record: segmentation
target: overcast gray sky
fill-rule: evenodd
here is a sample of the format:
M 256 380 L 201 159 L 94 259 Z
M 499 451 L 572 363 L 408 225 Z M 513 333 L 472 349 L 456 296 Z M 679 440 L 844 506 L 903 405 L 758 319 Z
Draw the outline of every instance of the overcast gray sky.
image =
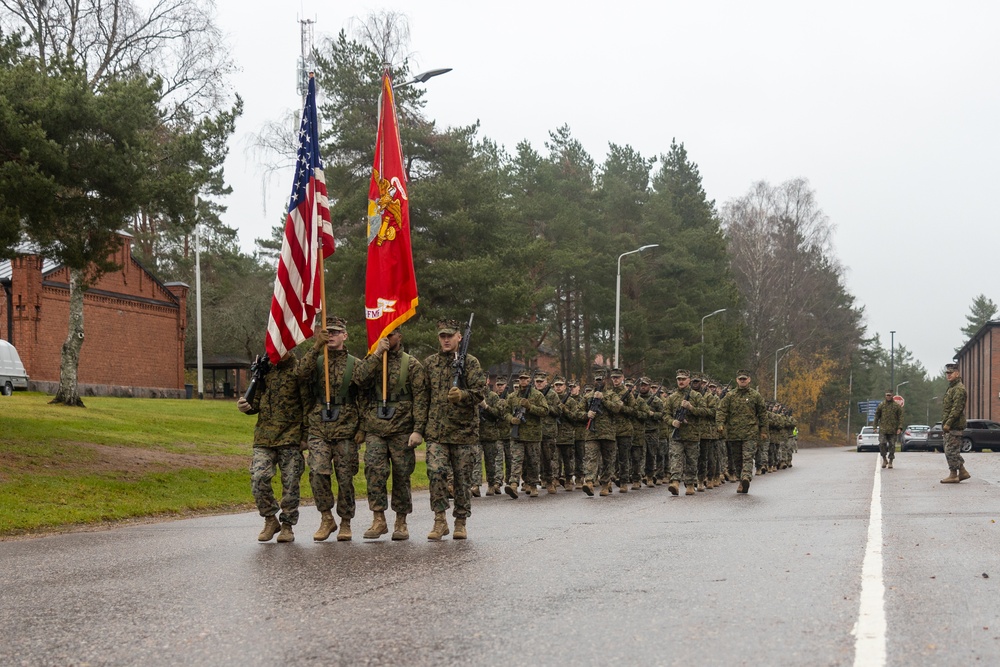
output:
M 247 136 L 302 105 L 294 87 L 300 18 L 314 19 L 317 44 L 373 11 L 392 8 L 410 18 L 412 72 L 451 66 L 455 71 L 426 83 L 427 115 L 443 127 L 481 123 L 481 133 L 512 150 L 523 139 L 542 152 L 549 132 L 565 123 L 599 163 L 611 142 L 631 146 L 648 157 L 666 152 L 673 137 L 684 144 L 717 208 L 761 179 L 776 184 L 795 177 L 807 178 L 834 227 L 835 254 L 845 267 L 847 287 L 865 308 L 869 334 L 879 333 L 887 346 L 892 331 L 934 375 L 951 359 L 972 300 L 980 292 L 1000 303 L 995 277 L 999 217 L 994 201 L 1000 153 L 1000 2 L 980 0 L 807 3 L 781 0 L 688 2 L 621 0 L 594 9 L 581 2 L 508 0 L 505 4 L 432 0 L 378 4 L 308 0 L 218 0 L 219 19 L 240 69 L 233 83 L 246 104 L 226 170 L 234 190 L 224 222 L 239 229 L 241 245 L 247 250 L 275 224 L 291 186 L 291 174 L 278 174 L 264 193 L 260 170 L 246 151 Z

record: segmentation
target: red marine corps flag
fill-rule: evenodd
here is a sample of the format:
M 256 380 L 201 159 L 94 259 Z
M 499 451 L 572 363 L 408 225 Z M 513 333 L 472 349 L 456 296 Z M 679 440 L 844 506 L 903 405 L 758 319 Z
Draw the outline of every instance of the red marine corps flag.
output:
M 365 304 L 369 352 L 373 351 L 378 341 L 415 314 L 418 298 L 411 248 L 407 188 L 390 76 L 387 71 L 383 76 L 377 139 L 369 194 L 367 235 L 368 253 L 366 280 Z
M 315 79 L 310 75 L 299 133 L 300 144 L 296 164 L 296 174 L 290 198 L 266 336 L 266 351 L 271 361 L 276 364 L 285 353 L 313 335 L 313 324 L 316 314 L 323 306 L 323 259 L 334 252 L 334 245 L 324 173 L 319 153 Z

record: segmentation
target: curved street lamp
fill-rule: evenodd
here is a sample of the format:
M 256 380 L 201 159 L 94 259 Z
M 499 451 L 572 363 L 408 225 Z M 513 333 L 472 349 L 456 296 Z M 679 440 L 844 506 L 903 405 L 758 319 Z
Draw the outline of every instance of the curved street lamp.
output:
M 899 387 L 909 383 L 911 381 L 904 381 L 900 383 L 899 383 L 895 386 L 895 390 L 894 395 L 899 395 Z
M 779 353 L 790 348 L 794 347 L 794 344 L 789 344 L 775 351 L 774 378 L 774 395 L 773 400 L 776 401 L 777 392 L 777 388 L 778 366 L 778 357 Z
M 619 344 L 620 322 L 620 302 L 621 280 L 621 261 L 624 256 L 641 252 L 651 248 L 658 247 L 660 244 L 652 244 L 642 246 L 634 250 L 623 253 L 618 257 L 617 266 L 616 297 L 615 328 L 615 338 L 614 367 L 619 369 Z
M 706 319 L 721 313 L 726 312 L 727 309 L 723 308 L 715 311 L 701 318 L 701 373 L 704 373 L 704 351 L 705 347 L 704 332 L 704 324 Z
M 397 89 L 417 83 L 424 83 L 431 78 L 437 76 L 450 72 L 453 68 L 443 68 L 439 69 L 429 70 L 416 75 L 409 81 L 393 86 Z

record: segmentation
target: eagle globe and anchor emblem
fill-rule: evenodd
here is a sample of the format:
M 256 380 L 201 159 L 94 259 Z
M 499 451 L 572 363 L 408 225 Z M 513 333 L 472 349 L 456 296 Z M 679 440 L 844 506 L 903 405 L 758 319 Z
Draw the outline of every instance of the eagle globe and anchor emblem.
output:
M 396 237 L 398 232 L 402 230 L 402 214 L 400 198 L 404 200 L 408 200 L 405 190 L 398 177 L 393 176 L 390 180 L 384 179 L 376 168 L 373 172 L 373 177 L 378 186 L 379 194 L 377 199 L 369 200 L 368 221 L 368 245 L 375 241 L 378 246 L 382 246 L 386 241 L 392 242 Z

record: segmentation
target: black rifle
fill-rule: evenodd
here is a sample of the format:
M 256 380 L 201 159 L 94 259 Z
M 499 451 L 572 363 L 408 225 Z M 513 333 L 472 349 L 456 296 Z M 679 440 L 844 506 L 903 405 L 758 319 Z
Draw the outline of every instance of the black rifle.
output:
M 474 313 L 472 313 L 466 328 L 457 354 L 453 363 L 453 374 L 452 387 L 462 387 L 459 385 L 464 385 L 464 380 L 467 352 L 471 336 Z
M 513 424 L 511 431 L 511 436 L 513 439 L 517 439 L 519 435 L 519 428 L 521 424 L 525 422 L 526 407 L 520 406 L 513 412 L 513 417 L 517 418 L 517 422 Z M 530 383 L 525 389 L 521 398 L 526 400 L 529 396 L 532 388 L 531 389 Z
M 600 414 L 602 410 L 603 400 L 600 398 L 592 398 L 588 406 L 588 412 L 595 412 L 595 417 Z M 594 423 L 594 418 L 589 418 L 585 429 L 592 432 L 597 432 Z M 604 382 L 603 380 L 595 382 L 594 393 L 603 392 L 604 386 Z
M 263 357 L 258 354 L 250 367 L 252 378 L 244 395 L 244 400 L 248 403 L 252 403 L 258 390 L 263 390 L 265 382 L 264 377 L 270 369 L 270 362 L 269 358 L 266 354 Z
M 682 424 L 687 423 L 688 409 L 683 407 L 678 407 L 674 415 L 674 419 Z M 682 400 L 683 401 L 688 401 L 692 390 L 689 385 Z M 675 427 L 672 432 L 670 438 L 672 440 L 676 438 L 679 427 Z

